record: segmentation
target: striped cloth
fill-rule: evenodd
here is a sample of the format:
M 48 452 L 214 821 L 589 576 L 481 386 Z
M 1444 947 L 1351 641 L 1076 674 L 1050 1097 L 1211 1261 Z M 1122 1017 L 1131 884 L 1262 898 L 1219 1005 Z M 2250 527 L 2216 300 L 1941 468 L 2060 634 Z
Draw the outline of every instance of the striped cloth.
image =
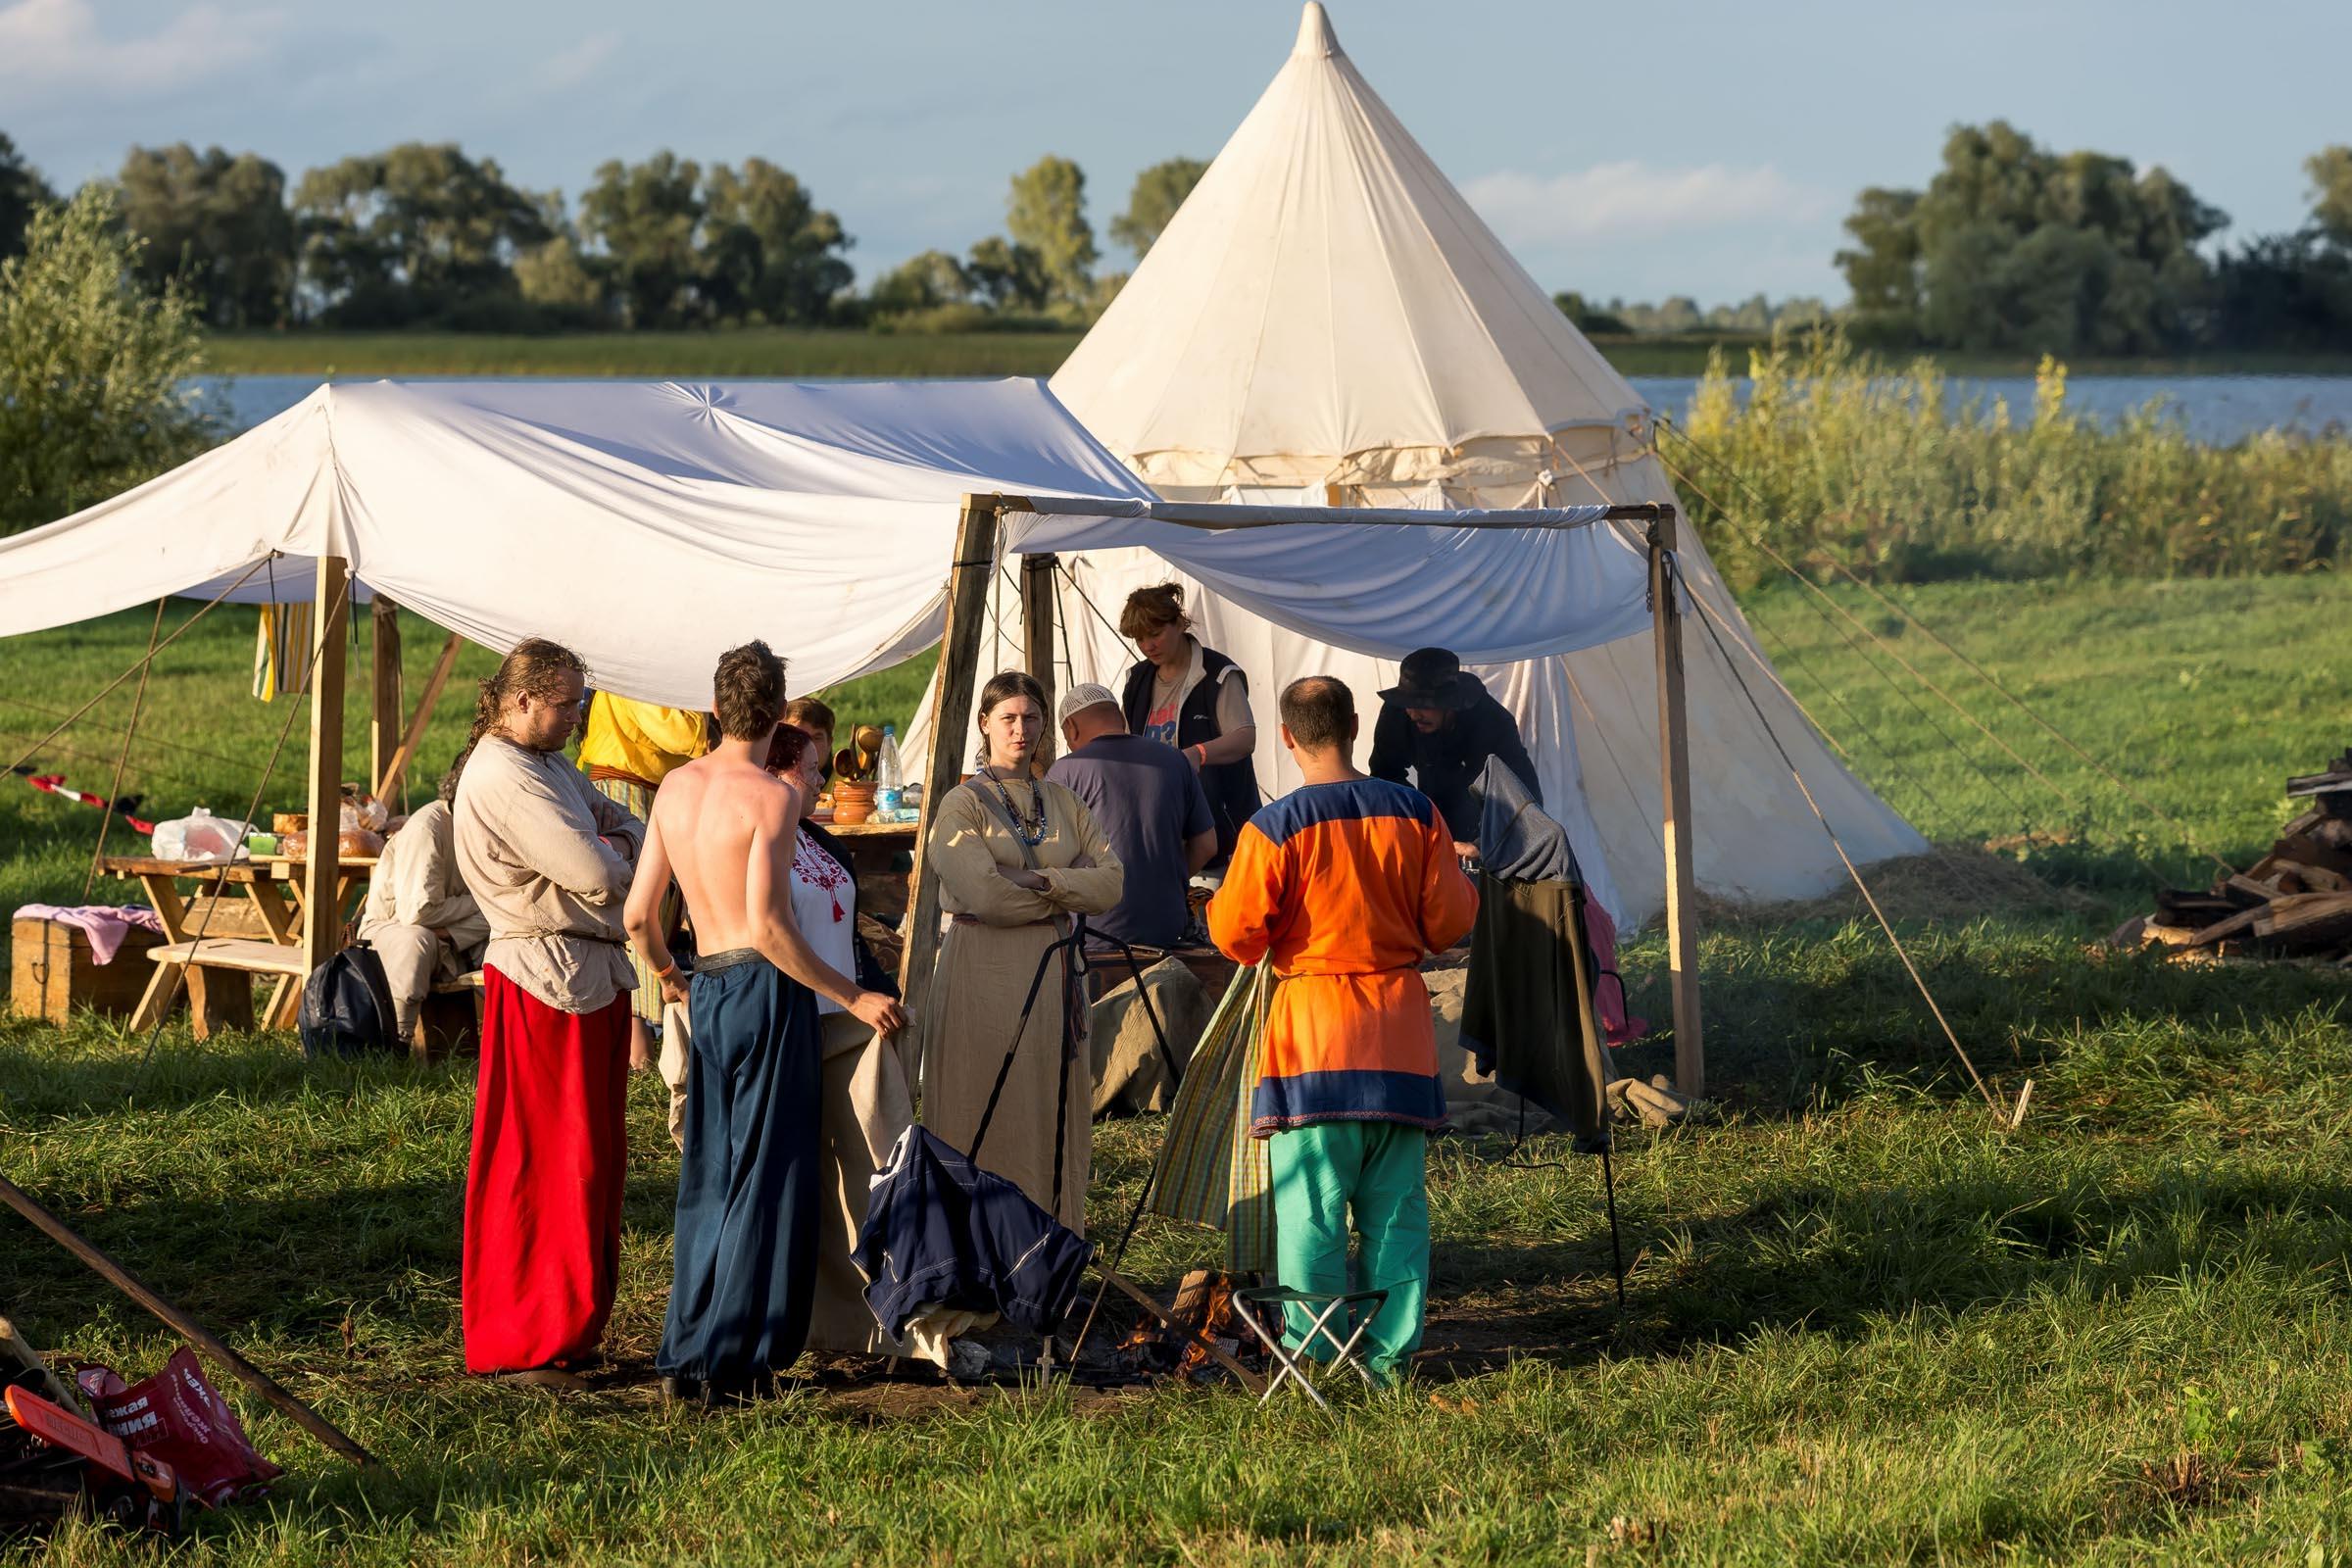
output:
M 1226 1231 L 1229 1270 L 1266 1272 L 1275 1267 L 1274 1221 L 1268 1144 L 1250 1135 L 1251 1097 L 1259 1076 L 1259 1046 L 1274 979 L 1262 962 L 1239 971 L 1210 1018 L 1183 1075 L 1157 1159 L 1151 1212 Z
M 253 675 L 253 697 L 266 702 L 281 696 L 300 696 L 308 691 L 313 652 L 313 605 L 306 602 L 260 607 Z
M 659 1030 L 662 1011 L 662 995 L 652 966 L 631 944 L 626 951 L 637 983 L 631 998 L 631 1014 Z M 644 822 L 650 823 L 654 791 L 639 779 L 621 777 L 590 778 L 591 787 Z M 679 895 L 674 883 L 663 897 L 660 916 L 665 931 L 676 928 Z

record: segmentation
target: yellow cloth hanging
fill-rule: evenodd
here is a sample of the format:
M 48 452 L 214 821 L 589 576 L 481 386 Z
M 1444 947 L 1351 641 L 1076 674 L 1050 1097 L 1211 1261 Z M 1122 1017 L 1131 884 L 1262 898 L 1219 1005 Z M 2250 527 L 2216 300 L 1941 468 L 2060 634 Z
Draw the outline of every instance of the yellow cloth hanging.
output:
M 313 641 L 314 606 L 306 603 L 260 607 L 254 664 L 253 696 L 267 703 L 281 695 L 302 695 L 308 691 Z

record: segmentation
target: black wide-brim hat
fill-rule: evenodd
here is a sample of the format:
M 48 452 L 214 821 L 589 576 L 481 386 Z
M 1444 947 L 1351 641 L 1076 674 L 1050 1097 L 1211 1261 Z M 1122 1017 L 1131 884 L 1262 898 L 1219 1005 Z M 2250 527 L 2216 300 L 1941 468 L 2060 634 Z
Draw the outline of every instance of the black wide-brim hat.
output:
M 1379 691 L 1382 700 L 1408 709 L 1462 710 L 1472 708 L 1484 693 L 1483 683 L 1460 670 L 1458 659 L 1451 651 L 1435 647 L 1416 650 L 1400 661 L 1398 685 Z

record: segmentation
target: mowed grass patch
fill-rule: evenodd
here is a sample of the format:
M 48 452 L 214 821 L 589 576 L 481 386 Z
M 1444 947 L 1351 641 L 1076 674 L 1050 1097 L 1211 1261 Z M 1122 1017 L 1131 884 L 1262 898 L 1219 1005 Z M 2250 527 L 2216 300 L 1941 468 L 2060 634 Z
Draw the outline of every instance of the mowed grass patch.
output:
M 1976 847 L 2028 823 L 2065 836 L 1996 852 L 2017 880 L 1909 884 L 1897 920 L 1957 1031 L 2004 1102 L 2032 1075 L 2035 1107 L 2019 1133 L 1994 1125 L 1875 926 L 1836 902 L 1711 925 L 1700 947 L 1715 1113 L 1670 1134 L 1629 1133 L 1614 1158 L 1629 1304 L 1616 1311 L 1597 1166 L 1554 1141 L 1438 1144 L 1431 1164 L 1436 1286 L 1423 1378 L 1396 1396 L 1345 1395 L 1331 1417 L 1289 1399 L 1261 1413 L 1234 1390 L 993 1391 L 903 1401 L 815 1393 L 707 1421 L 669 1413 L 635 1387 L 568 1402 L 464 1378 L 457 1316 L 459 1205 L 472 1098 L 469 1065 L 302 1063 L 285 1038 L 164 1036 L 156 1051 L 104 1025 L 0 1024 L 0 1164 L 383 1454 L 387 1472 L 353 1473 L 253 1399 L 238 1396 L 266 1449 L 294 1472 L 270 1503 L 205 1518 L 181 1557 L 212 1563 L 618 1561 L 803 1562 L 2154 1561 L 2328 1560 L 2352 1543 L 2352 1022 L 2343 976 L 2296 966 L 2178 967 L 2093 941 L 2159 875 L 2203 875 L 2182 834 L 2247 859 L 2285 814 L 2278 781 L 2340 750 L 2352 652 L 2322 634 L 2346 598 L 2329 578 L 2167 584 L 1943 586 L 1903 598 L 2180 820 L 2149 818 L 2014 712 L 1970 700 L 2025 756 L 2091 803 L 2072 816 L 2020 810 L 1791 596 L 1751 599 L 1757 618 L 1812 643 L 1782 670 L 1840 740 L 1833 684 L 1923 789 L 1856 740 L 1857 769 L 1942 844 Z M 0 1299 L 41 1344 L 141 1373 L 172 1341 L 59 1250 L 6 1219 Z M 650 1357 L 666 1296 L 673 1173 L 658 1087 L 637 1080 L 615 1354 Z M 1109 1233 L 1135 1200 L 1160 1122 L 1100 1126 L 1091 1211 Z M 1135 1243 L 1132 1271 L 1161 1287 L 1215 1254 L 1207 1237 L 1154 1223 Z M 1628 946 L 1637 1011 L 1667 1015 L 1656 936 Z M 118 1563 L 119 1543 L 75 1533 L 9 1560 Z M 147 622 L 119 616 L 90 663 L 135 659 Z M 16 857 L 18 815 L 0 815 L 12 877 L 55 891 Z M 70 809 L 6 784 L 2 812 Z M 239 690 L 251 625 L 218 671 Z M 1664 1044 L 1630 1051 L 1630 1067 L 1664 1070 Z

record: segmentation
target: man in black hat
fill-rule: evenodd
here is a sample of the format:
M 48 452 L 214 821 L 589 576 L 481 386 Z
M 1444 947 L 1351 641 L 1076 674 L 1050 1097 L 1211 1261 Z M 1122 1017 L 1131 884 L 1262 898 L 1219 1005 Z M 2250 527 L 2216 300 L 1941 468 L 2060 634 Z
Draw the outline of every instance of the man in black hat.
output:
M 1398 685 L 1381 691 L 1382 705 L 1374 730 L 1369 768 L 1371 776 L 1413 785 L 1432 800 L 1446 819 L 1459 856 L 1475 855 L 1479 820 L 1469 793 L 1491 758 L 1500 758 L 1541 806 L 1541 791 L 1534 766 L 1513 718 L 1474 675 L 1462 670 L 1455 653 L 1435 647 L 1417 650 L 1401 661 Z

